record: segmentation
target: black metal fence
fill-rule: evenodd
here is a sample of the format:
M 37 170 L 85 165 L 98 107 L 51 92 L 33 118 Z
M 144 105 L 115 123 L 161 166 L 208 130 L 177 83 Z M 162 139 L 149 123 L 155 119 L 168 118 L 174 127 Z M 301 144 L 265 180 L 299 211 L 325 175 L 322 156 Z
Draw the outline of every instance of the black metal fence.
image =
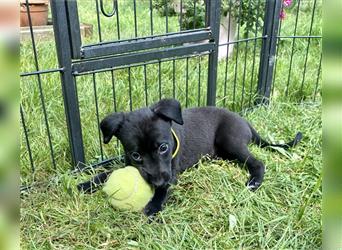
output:
M 22 128 L 21 159 L 22 183 L 26 184 L 35 180 L 36 176 L 44 176 L 51 172 L 64 170 L 77 165 L 106 163 L 110 157 L 121 154 L 119 143 L 115 148 L 102 145 L 99 124 L 104 115 L 114 111 L 126 111 L 150 104 L 164 97 L 178 98 L 184 107 L 208 105 L 216 105 L 239 111 L 270 100 L 296 102 L 306 100 L 315 101 L 320 97 L 321 75 L 321 1 L 243 0 L 202 1 L 136 0 L 108 1 L 101 0 L 77 1 L 52 0 L 50 4 L 54 31 L 54 39 L 37 39 L 32 24 L 29 1 L 25 2 L 30 24 L 30 41 L 21 41 L 21 89 L 22 97 L 20 109 Z M 92 23 L 95 32 L 92 37 L 81 37 L 80 22 Z

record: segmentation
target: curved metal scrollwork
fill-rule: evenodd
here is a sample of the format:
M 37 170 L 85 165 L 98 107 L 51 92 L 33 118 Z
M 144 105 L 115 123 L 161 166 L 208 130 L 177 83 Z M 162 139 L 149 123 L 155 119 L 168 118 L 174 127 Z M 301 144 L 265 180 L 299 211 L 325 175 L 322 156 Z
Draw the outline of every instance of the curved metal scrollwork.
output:
M 100 0 L 100 8 L 103 15 L 107 17 L 111 17 L 114 16 L 117 11 L 117 0 L 113 0 L 113 4 L 112 8 L 113 7 L 111 12 L 107 13 L 104 8 L 103 4 L 103 0 Z

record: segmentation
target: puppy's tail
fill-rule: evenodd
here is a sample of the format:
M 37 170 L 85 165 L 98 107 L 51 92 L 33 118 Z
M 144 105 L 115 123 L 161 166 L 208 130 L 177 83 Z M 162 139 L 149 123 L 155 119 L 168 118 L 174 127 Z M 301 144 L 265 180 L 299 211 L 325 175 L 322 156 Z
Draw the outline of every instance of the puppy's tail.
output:
M 301 141 L 302 137 L 302 133 L 300 132 L 297 133 L 294 139 L 286 143 L 282 144 L 272 144 L 268 142 L 261 138 L 261 137 L 255 130 L 252 126 L 250 126 L 252 133 L 252 142 L 256 144 L 262 148 L 271 146 L 276 147 L 280 147 L 286 149 L 288 149 L 295 146 Z

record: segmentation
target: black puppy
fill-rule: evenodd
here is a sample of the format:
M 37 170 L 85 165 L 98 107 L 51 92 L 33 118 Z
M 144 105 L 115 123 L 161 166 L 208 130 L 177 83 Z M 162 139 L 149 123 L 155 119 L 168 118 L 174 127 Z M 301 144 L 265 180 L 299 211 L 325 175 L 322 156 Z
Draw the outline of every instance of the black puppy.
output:
M 147 182 L 154 186 L 155 194 L 144 210 L 146 216 L 151 216 L 161 210 L 166 199 L 169 186 L 174 183 L 178 174 L 197 163 L 201 156 L 205 155 L 216 156 L 230 160 L 237 160 L 246 165 L 250 173 L 250 177 L 246 184 L 249 189 L 256 190 L 261 184 L 264 178 L 265 166 L 250 153 L 247 146 L 252 141 L 261 147 L 272 146 L 287 148 L 295 146 L 301 139 L 301 133 L 297 133 L 295 139 L 285 144 L 271 144 L 262 139 L 248 122 L 236 114 L 225 109 L 212 107 L 208 107 L 185 109 L 182 113 L 179 101 L 171 99 L 163 99 L 149 108 L 143 108 L 129 113 L 113 113 L 104 118 L 100 125 L 105 144 L 109 143 L 113 136 L 117 137 L 124 146 L 126 165 L 136 166 Z M 109 174 L 108 172 L 99 175 L 91 182 L 81 184 L 80 189 L 87 190 L 92 185 L 105 182 Z

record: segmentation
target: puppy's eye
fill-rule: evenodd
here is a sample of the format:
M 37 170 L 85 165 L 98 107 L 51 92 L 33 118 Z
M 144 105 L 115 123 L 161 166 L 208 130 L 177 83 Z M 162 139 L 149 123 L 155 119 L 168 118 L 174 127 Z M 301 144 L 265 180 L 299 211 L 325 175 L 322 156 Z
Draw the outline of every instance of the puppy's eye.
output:
M 168 150 L 169 147 L 167 143 L 162 143 L 159 147 L 159 153 L 161 154 L 165 154 Z
M 142 160 L 142 159 L 141 155 L 137 152 L 132 152 L 131 155 L 132 159 L 137 162 L 141 162 Z

